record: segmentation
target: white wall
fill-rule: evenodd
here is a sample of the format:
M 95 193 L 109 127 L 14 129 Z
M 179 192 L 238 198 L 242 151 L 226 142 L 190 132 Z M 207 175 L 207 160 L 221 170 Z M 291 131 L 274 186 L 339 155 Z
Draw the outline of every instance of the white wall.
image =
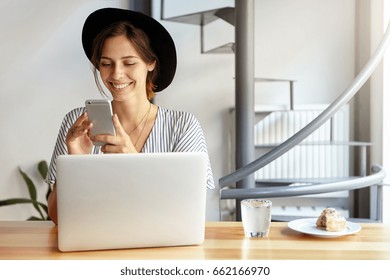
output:
M 390 116 L 388 108 L 390 105 L 390 83 L 389 79 L 390 71 L 390 51 L 388 47 L 382 63 L 377 68 L 370 80 L 370 103 L 371 107 L 370 114 L 370 128 L 369 132 L 373 145 L 370 159 L 372 163 L 381 164 L 388 174 L 384 180 L 385 184 L 383 191 L 383 221 L 390 224 L 390 177 L 389 173 L 390 167 L 390 139 L 389 120 Z M 386 0 L 374 0 L 370 2 L 371 20 L 371 35 L 369 43 L 370 52 L 373 53 L 377 47 L 385 32 L 390 20 L 390 1 Z
M 390 126 L 390 113 L 388 109 L 390 105 L 390 79 L 387 77 L 390 77 L 390 52 L 389 46 L 383 59 L 383 89 L 384 101 L 382 105 L 383 111 L 382 120 L 383 118 L 383 124 L 382 128 L 383 134 L 383 142 L 384 144 L 381 150 L 383 157 L 382 164 L 385 169 L 388 173 L 384 181 L 385 185 L 383 191 L 383 202 L 382 206 L 383 216 L 383 222 L 390 223 L 390 176 L 389 172 L 390 168 L 390 130 L 388 129 Z M 386 0 L 383 0 L 383 28 L 389 28 L 390 24 L 390 1 Z
M 389 113 L 387 109 L 390 104 L 389 94 L 390 88 L 389 80 L 390 70 L 390 52 L 388 48 L 382 63 L 380 63 L 371 77 L 357 94 L 354 99 L 355 112 L 354 116 L 355 124 L 355 140 L 372 142 L 368 167 L 372 164 L 381 164 L 387 172 L 390 168 L 390 155 L 389 151 L 390 147 Z M 382 38 L 390 18 L 390 1 L 386 0 L 374 0 L 370 1 L 362 0 L 357 0 L 357 36 L 356 59 L 356 72 L 360 71 L 374 52 Z M 390 206 L 389 202 L 390 194 L 390 190 L 389 185 L 384 187 L 382 210 L 383 212 L 383 221 L 389 223 L 390 221 Z M 384 181 L 386 185 L 390 183 L 388 174 Z M 371 205 L 371 208 L 376 207 L 376 205 Z M 367 195 L 371 194 L 367 191 Z
M 81 106 L 86 98 L 99 95 L 95 87 L 88 61 L 83 51 L 81 43 L 81 28 L 86 17 L 95 9 L 109 5 L 119 7 L 128 7 L 128 1 L 119 0 L 111 1 L 82 0 L 62 1 L 40 0 L 0 1 L 0 61 L 2 61 L 0 71 L 0 112 L 1 126 L 0 149 L 1 156 L 0 171 L 0 199 L 15 197 L 28 197 L 27 190 L 17 170 L 19 166 L 33 176 L 39 186 L 39 192 L 44 202 L 45 185 L 41 184 L 36 169 L 36 164 L 43 159 L 50 161 L 51 155 L 60 125 L 64 114 L 74 107 Z M 0 208 L 0 220 L 25 219 L 33 213 L 31 206 L 9 206 Z
M 256 62 L 255 71 L 257 76 L 263 77 L 292 79 L 297 80 L 295 87 L 296 91 L 295 100 L 297 104 L 304 104 L 329 103 L 345 89 L 354 76 L 353 66 L 354 62 L 354 33 L 355 5 L 353 0 L 344 0 L 340 1 L 334 0 L 326 1 L 300 0 L 296 1 L 282 0 L 278 1 L 264 0 L 255 0 L 256 10 Z M 267 91 L 265 84 L 256 84 L 258 98 L 262 104 L 275 104 L 275 102 L 288 102 L 287 85 L 283 85 L 284 89 L 283 94 L 275 94 L 275 91 Z M 272 84 L 272 89 L 276 88 Z
M 82 50 L 80 37 L 83 20 L 94 9 L 105 6 L 126 6 L 128 1 L 90 0 L 64 1 L 35 0 L 4 1 L 0 5 L 0 57 L 2 61 L 0 71 L 0 111 L 2 135 L 0 139 L 1 160 L 0 165 L 0 199 L 19 196 L 27 196 L 27 191 L 17 171 L 18 165 L 33 175 L 37 161 L 43 159 L 49 161 L 60 124 L 65 113 L 76 106 L 81 106 L 87 97 L 98 96 L 87 60 Z M 315 103 L 329 103 L 350 83 L 354 75 L 354 0 L 294 0 L 255 0 L 256 26 L 256 75 L 262 77 L 298 79 L 296 102 L 300 104 Z M 229 172 L 230 151 L 228 145 L 228 109 L 234 105 L 234 56 L 230 54 L 200 54 L 200 30 L 198 26 L 162 21 L 163 25 L 170 31 L 177 45 L 178 57 L 178 67 L 175 79 L 171 86 L 156 98 L 156 103 L 164 107 L 185 110 L 194 113 L 201 123 L 205 134 L 216 183 L 218 179 Z M 234 1 L 212 1 L 204 0 L 190 1 L 166 0 L 166 17 L 224 6 L 234 6 Z M 210 27 L 205 35 L 209 48 L 216 41 L 228 42 L 234 39 L 234 29 L 227 24 L 216 23 L 217 28 Z M 274 102 L 285 103 L 285 89 L 256 86 L 257 100 L 264 104 L 271 102 L 268 92 L 272 90 Z M 0 207 L 0 220 L 26 219 L 31 213 L 31 207 Z M 218 189 L 209 192 L 207 218 L 211 220 L 218 220 Z M 153 0 L 153 13 L 158 19 L 160 1 Z M 42 184 L 41 195 L 44 191 Z M 277 96 L 279 90 L 283 92 Z

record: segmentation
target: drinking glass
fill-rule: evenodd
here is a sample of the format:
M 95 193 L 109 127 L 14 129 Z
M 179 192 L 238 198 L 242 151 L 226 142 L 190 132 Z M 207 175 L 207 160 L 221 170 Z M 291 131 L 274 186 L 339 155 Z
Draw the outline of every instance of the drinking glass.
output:
M 268 236 L 271 223 L 271 213 L 272 203 L 270 200 L 262 199 L 246 199 L 241 201 L 241 212 L 242 220 L 244 231 L 246 237 L 266 237 Z

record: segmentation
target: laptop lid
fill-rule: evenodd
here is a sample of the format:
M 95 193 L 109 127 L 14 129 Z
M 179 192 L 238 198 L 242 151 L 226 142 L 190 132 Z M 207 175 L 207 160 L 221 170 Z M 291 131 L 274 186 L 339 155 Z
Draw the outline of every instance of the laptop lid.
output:
M 136 154 L 74 155 L 65 155 L 57 157 L 57 183 L 58 243 L 60 251 L 74 251 L 108 249 L 194 245 L 202 243 L 204 239 L 206 196 L 206 182 L 207 164 L 206 153 L 141 153 Z

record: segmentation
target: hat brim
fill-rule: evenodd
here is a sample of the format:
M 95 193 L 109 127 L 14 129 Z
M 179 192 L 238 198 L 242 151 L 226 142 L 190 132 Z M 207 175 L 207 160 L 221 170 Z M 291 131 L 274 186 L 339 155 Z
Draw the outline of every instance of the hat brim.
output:
M 157 92 L 161 91 L 168 87 L 172 81 L 176 72 L 177 60 L 176 50 L 174 42 L 167 30 L 157 21 L 153 18 L 139 12 L 128 10 L 113 8 L 103 8 L 91 13 L 87 18 L 83 27 L 82 34 L 82 42 L 84 50 L 89 60 L 91 60 L 92 54 L 92 43 L 95 38 L 103 29 L 116 22 L 123 21 L 129 21 L 133 26 L 142 30 L 146 33 L 149 38 L 151 46 L 159 61 L 159 72 L 155 82 L 156 89 L 154 90 Z

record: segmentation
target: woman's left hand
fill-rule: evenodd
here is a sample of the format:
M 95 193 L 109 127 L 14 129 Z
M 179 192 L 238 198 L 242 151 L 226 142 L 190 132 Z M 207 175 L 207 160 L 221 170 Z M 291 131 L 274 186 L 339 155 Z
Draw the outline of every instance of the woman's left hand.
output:
M 104 153 L 138 153 L 132 142 L 129 136 L 123 128 L 118 117 L 115 113 L 112 118 L 116 134 L 115 136 L 109 135 L 97 135 L 93 137 L 93 141 L 100 141 L 108 143 L 101 147 L 101 151 Z

